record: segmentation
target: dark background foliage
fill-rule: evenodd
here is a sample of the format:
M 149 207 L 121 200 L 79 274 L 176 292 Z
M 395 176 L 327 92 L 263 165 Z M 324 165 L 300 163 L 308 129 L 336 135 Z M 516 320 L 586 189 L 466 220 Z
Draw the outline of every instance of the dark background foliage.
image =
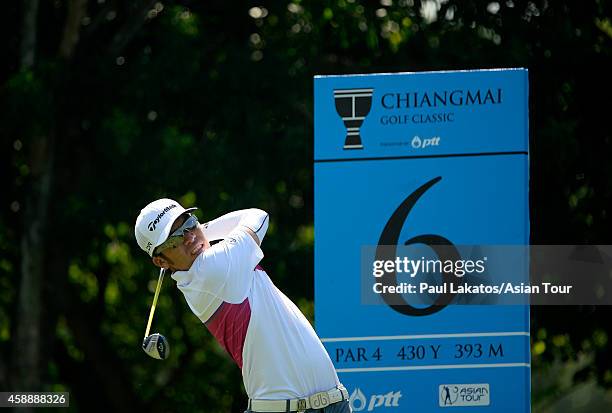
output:
M 133 240 L 133 222 L 141 207 L 154 198 L 168 196 L 201 208 L 200 217 L 207 220 L 230 210 L 254 205 L 269 211 L 273 219 L 266 242 L 266 266 L 278 285 L 312 318 L 313 296 L 313 75 L 509 67 L 527 67 L 530 74 L 531 239 L 533 244 L 610 244 L 611 164 L 612 149 L 610 119 L 612 31 L 611 4 L 605 1 L 506 1 L 410 0 L 289 2 L 213 1 L 28 0 L 5 3 L 0 26 L 5 43 L 0 92 L 0 172 L 4 182 L 0 206 L 0 390 L 70 390 L 72 409 L 86 411 L 242 411 L 245 399 L 240 374 L 187 308 L 180 293 L 167 282 L 159 303 L 154 328 L 165 333 L 172 344 L 172 357 L 164 363 L 152 362 L 139 349 L 157 273 Z M 584 411 L 606 411 L 599 400 L 612 383 L 609 307 L 535 307 L 532 312 L 533 410 L 551 412 L 566 391 L 578 391 L 594 403 Z

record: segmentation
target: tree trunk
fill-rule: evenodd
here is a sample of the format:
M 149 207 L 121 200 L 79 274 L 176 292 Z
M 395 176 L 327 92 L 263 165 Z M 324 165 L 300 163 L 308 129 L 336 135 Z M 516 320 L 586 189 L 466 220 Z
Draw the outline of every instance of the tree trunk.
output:
M 21 68 L 26 69 L 33 66 L 35 59 L 37 24 L 36 26 L 39 0 L 24 0 L 23 3 L 24 10 L 22 30 L 21 55 Z
M 44 255 L 44 229 L 50 184 L 49 168 L 52 162 L 52 157 L 48 150 L 48 138 L 38 137 L 29 143 L 31 151 L 30 167 L 31 175 L 29 190 L 24 203 L 24 229 L 21 241 L 21 273 L 17 309 L 16 337 L 13 343 L 12 373 L 11 382 L 13 391 L 40 391 L 40 336 L 41 290 Z M 38 0 L 24 0 L 21 52 L 21 70 L 28 70 L 34 65 L 37 28 Z
M 86 13 L 86 0 L 70 0 L 68 4 L 68 13 L 61 42 L 59 49 L 59 55 L 68 61 L 71 58 L 75 48 L 79 40 L 79 37 L 81 22 Z
M 42 291 L 45 270 L 44 265 L 45 261 L 47 218 L 52 191 L 53 164 L 55 149 L 55 135 L 56 125 L 43 134 L 31 138 L 28 144 L 30 150 L 28 163 L 31 171 L 24 201 L 23 224 L 23 234 L 21 240 L 21 276 L 19 288 L 17 310 L 16 337 L 13 343 L 13 364 L 12 391 L 41 391 L 41 312 L 44 307 Z M 78 42 L 80 23 L 85 13 L 86 0 L 70 0 L 68 4 L 67 17 L 59 49 L 59 56 L 68 61 L 72 56 Z M 22 70 L 29 69 L 34 65 L 36 55 L 35 50 L 37 31 L 38 0 L 25 0 L 24 5 L 23 38 L 21 49 Z M 58 107 L 50 107 L 50 111 L 61 113 Z M 54 94 L 62 94 L 61 88 Z
M 16 368 L 12 370 L 16 373 L 13 385 L 15 391 L 40 391 L 40 324 L 42 304 L 42 284 L 44 269 L 45 232 L 51 184 L 51 173 L 53 158 L 49 137 L 37 137 L 30 143 L 32 150 L 30 165 L 31 172 L 29 191 L 24 203 L 24 229 L 21 241 L 21 268 L 22 276 L 20 281 L 17 316 L 16 339 L 14 343 L 14 355 L 13 359 Z

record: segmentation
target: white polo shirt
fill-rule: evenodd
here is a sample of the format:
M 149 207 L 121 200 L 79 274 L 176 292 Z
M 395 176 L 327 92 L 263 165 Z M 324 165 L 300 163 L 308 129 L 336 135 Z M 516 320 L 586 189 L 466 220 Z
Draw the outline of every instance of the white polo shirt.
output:
M 236 227 L 226 239 L 207 249 L 198 256 L 189 270 L 176 272 L 172 275 L 192 311 L 206 326 L 241 368 L 246 391 L 250 399 L 295 399 L 333 388 L 339 384 L 335 369 L 324 347 L 310 324 L 293 302 L 284 295 L 272 282 L 265 271 L 257 265 L 263 257 L 261 249 L 243 227 Z

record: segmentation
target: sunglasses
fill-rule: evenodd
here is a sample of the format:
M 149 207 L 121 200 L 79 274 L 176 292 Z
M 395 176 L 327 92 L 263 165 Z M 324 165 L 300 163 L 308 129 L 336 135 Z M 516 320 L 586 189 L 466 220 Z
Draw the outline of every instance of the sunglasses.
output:
M 190 231 L 197 227 L 199 224 L 198 220 L 196 216 L 192 214 L 190 214 L 183 224 L 176 230 L 170 234 L 166 241 L 159 245 L 154 251 L 154 255 L 159 255 L 163 251 L 167 249 L 176 247 L 180 245 L 184 242 L 183 238 L 186 231 Z

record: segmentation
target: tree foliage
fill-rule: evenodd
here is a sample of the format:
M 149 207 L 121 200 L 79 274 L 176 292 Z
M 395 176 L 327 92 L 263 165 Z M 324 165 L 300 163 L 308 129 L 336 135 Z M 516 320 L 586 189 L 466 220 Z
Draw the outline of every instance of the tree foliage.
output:
M 61 0 L 46 2 L 32 0 L 6 4 L 2 27 L 6 53 L 2 72 L 0 140 L 3 158 L 0 168 L 6 184 L 0 207 L 0 389 L 13 389 L 29 375 L 38 374 L 39 390 L 70 390 L 74 408 L 86 411 L 238 411 L 245 406 L 240 374 L 185 305 L 179 291 L 165 284 L 153 328 L 169 336 L 173 357 L 161 364 L 144 357 L 140 346 L 157 273 L 133 240 L 133 223 L 141 207 L 156 197 L 174 197 L 187 206 L 197 205 L 204 220 L 234 209 L 253 205 L 268 210 L 272 217 L 264 264 L 280 287 L 311 316 L 313 292 L 313 96 L 312 75 L 507 67 L 530 68 L 531 185 L 531 239 L 533 244 L 610 243 L 611 170 L 611 129 L 607 123 L 611 85 L 612 22 L 609 2 L 533 1 L 381 0 L 377 2 L 350 0 L 276 2 Z M 552 360 L 572 361 L 585 354 L 593 359 L 576 374 L 575 381 L 596 377 L 602 385 L 612 386 L 609 308 L 534 308 L 532 325 L 534 369 L 546 369 Z M 40 322 L 34 333 L 38 372 L 18 370 L 20 306 L 34 308 L 38 302 Z M 38 298 L 21 298 L 30 260 L 40 259 Z

